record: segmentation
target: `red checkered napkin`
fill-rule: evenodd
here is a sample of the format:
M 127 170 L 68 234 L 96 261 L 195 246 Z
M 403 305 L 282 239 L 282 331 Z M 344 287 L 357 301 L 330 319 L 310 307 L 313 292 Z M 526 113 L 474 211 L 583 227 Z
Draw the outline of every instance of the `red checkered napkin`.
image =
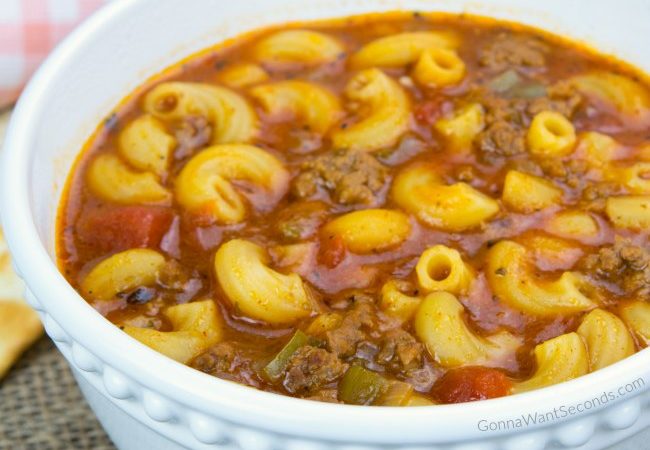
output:
M 0 109 L 14 102 L 23 87 L 37 67 L 57 43 L 87 16 L 109 0 L 0 0 Z

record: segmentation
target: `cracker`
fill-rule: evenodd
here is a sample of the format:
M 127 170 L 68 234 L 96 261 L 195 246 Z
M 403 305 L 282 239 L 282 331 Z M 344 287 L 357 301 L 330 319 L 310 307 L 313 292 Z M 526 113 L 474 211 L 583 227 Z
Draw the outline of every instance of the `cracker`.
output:
M 42 335 L 43 331 L 38 315 L 23 301 L 24 285 L 12 269 L 10 257 L 1 229 L 0 232 L 0 378 L 2 378 L 17 359 L 28 347 Z
M 0 377 L 2 377 L 25 350 L 36 340 L 42 335 L 43 330 L 37 314 L 27 304 L 8 301 L 0 301 Z

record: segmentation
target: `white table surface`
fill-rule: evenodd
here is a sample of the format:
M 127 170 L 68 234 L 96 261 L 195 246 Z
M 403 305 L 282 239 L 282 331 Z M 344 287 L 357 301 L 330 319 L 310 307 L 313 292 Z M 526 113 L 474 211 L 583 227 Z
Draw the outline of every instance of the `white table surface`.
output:
M 610 448 L 609 450 L 650 450 L 650 429 L 648 429 Z M 4 113 L 0 113 L 0 148 L 1 150 L 5 130 L 11 113 L 8 111 Z

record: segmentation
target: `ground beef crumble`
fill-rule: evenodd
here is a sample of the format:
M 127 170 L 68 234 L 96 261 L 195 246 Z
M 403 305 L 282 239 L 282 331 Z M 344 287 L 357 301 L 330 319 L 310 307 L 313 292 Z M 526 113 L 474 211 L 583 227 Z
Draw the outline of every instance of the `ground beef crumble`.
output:
M 479 157 L 485 162 L 491 163 L 498 159 L 524 153 L 526 149 L 525 135 L 529 119 L 526 113 L 526 102 L 518 99 L 508 99 L 497 96 L 479 89 L 477 98 L 482 99 L 481 103 L 485 109 L 485 129 L 475 138 L 475 147 L 479 153 Z
M 305 346 L 298 349 L 291 358 L 287 367 L 283 384 L 286 390 L 291 394 L 304 395 L 310 395 L 314 394 L 326 386 L 336 381 L 346 372 L 348 365 L 344 363 L 335 355 L 327 350 L 311 346 Z
M 327 190 L 335 202 L 342 204 L 360 204 L 373 205 L 379 202 L 378 195 L 388 179 L 388 169 L 379 162 L 371 155 L 362 151 L 338 150 L 324 154 L 302 164 L 300 174 L 293 180 L 291 192 L 296 198 L 307 198 L 316 194 L 319 188 Z
M 373 327 L 376 322 L 376 316 L 372 298 L 362 294 L 355 295 L 353 308 L 347 312 L 338 327 L 325 333 L 328 349 L 340 357 L 346 357 L 354 354 L 358 344 L 366 338 L 366 334 L 365 330 Z
M 250 354 L 235 343 L 225 341 L 217 344 L 191 361 L 190 366 L 203 372 L 221 378 L 237 382 L 248 386 L 259 387 L 261 383 L 259 379 L 254 375 L 257 368 L 255 362 L 257 355 Z
M 588 273 L 593 273 L 607 281 L 619 285 L 625 295 L 633 295 L 640 298 L 648 298 L 650 294 L 650 251 L 649 247 L 635 245 L 628 240 L 617 236 L 613 245 L 601 248 L 598 252 L 586 256 L 579 264 L 580 269 Z
M 535 98 L 529 101 L 526 108 L 527 115 L 533 116 L 543 111 L 550 111 L 557 112 L 570 119 L 574 115 L 581 104 L 583 99 L 574 86 L 568 83 L 560 82 L 548 87 L 546 96 Z
M 420 343 L 409 333 L 401 328 L 397 328 L 387 332 L 383 338 L 381 344 L 381 349 L 377 356 L 378 363 L 389 365 L 398 370 L 402 371 L 415 369 L 422 365 L 423 358 L 424 346 Z
M 583 186 L 585 182 L 584 174 L 585 175 L 589 168 L 587 161 L 572 159 L 566 160 L 555 158 L 540 159 L 539 164 L 544 174 L 549 177 L 555 179 L 564 183 L 571 188 L 578 188 Z
M 480 49 L 479 54 L 479 64 L 492 70 L 497 71 L 505 68 L 514 66 L 523 67 L 541 67 L 545 65 L 545 55 L 549 50 L 548 46 L 541 38 L 530 36 L 525 36 L 514 34 L 511 32 L 502 32 Z
M 499 157 L 516 155 L 525 152 L 525 132 L 523 127 L 512 122 L 502 121 L 496 121 L 486 126 L 485 130 L 478 135 L 477 140 L 477 146 L 480 152 L 481 159 L 486 162 L 490 162 Z

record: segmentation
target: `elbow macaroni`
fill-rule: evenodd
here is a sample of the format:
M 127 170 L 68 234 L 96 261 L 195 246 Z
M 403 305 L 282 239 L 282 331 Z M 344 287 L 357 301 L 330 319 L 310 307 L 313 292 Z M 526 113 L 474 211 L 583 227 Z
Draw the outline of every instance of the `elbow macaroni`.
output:
M 623 321 L 613 314 L 601 309 L 595 309 L 589 313 L 583 318 L 582 322 L 577 331 L 584 341 L 588 351 L 591 371 L 597 370 L 612 364 L 634 353 L 635 347 L 633 339 Z
M 465 365 L 498 364 L 500 359 L 512 355 L 521 343 L 517 338 L 506 332 L 501 332 L 486 338 L 475 335 L 468 327 L 462 317 L 464 309 L 455 296 L 446 292 L 436 292 L 429 295 L 423 300 L 416 313 L 414 325 L 416 333 L 427 349 L 433 359 L 445 367 L 453 367 Z
M 594 238 L 598 236 L 600 232 L 600 227 L 598 223 L 591 214 L 582 211 L 572 210 L 563 211 L 552 217 L 547 223 L 545 230 L 552 234 L 562 237 L 574 239 L 585 239 Z
M 478 103 L 473 103 L 462 108 L 449 118 L 438 120 L 434 126 L 435 130 L 445 137 L 453 150 L 460 150 L 471 149 L 471 145 L 474 138 L 485 128 L 485 112 L 483 107 Z
M 457 84 L 462 81 L 465 76 L 466 68 L 464 63 L 455 50 L 443 48 L 435 48 L 423 51 L 412 73 L 413 78 L 421 85 L 434 88 L 439 88 Z
M 410 32 L 393 35 L 377 39 L 367 44 L 352 56 L 351 65 L 358 69 L 372 67 L 396 68 L 405 66 L 418 60 L 423 52 L 427 50 L 443 48 L 448 49 L 453 49 L 459 46 L 459 39 L 455 34 L 441 31 L 424 31 L 422 32 Z
M 255 187 L 264 189 L 269 200 L 274 203 L 284 195 L 288 186 L 289 174 L 280 161 L 269 153 L 257 147 L 246 145 L 218 145 L 201 151 L 188 162 L 177 177 L 175 189 L 176 198 L 180 205 L 192 212 L 211 215 L 218 223 L 236 223 L 242 221 L 246 214 L 245 200 L 232 184 L 233 180 L 247 181 L 255 185 Z
M 314 312 L 315 307 L 300 276 L 296 274 L 284 275 L 268 267 L 270 259 L 263 248 L 251 242 L 239 239 L 234 239 L 222 245 L 215 254 L 214 266 L 217 279 L 228 300 L 236 310 L 251 318 L 274 324 L 287 324 L 308 316 Z
M 332 143 L 335 148 L 346 148 L 370 151 L 375 151 L 394 145 L 402 135 L 408 130 L 410 113 L 410 101 L 404 89 L 393 79 L 378 69 L 367 69 L 356 74 L 349 82 L 344 93 L 348 99 L 356 104 L 361 115 L 360 120 L 344 129 L 336 129 L 331 135 Z
M 537 114 L 533 119 L 531 123 L 526 136 L 528 148 L 531 154 L 541 157 L 548 157 L 565 156 L 573 151 L 576 141 L 575 129 L 572 123 L 562 115 L 558 113 L 549 111 L 544 111 Z
M 119 293 L 128 291 L 138 287 L 152 285 L 157 281 L 159 273 L 165 264 L 165 258 L 158 252 L 148 249 L 131 249 L 112 255 L 95 266 L 82 281 L 80 286 L 82 293 L 90 298 L 101 301 L 113 299 Z
M 253 88 L 250 92 L 251 96 L 257 100 L 269 115 L 283 117 L 283 113 L 286 120 L 291 120 L 296 118 L 303 122 L 313 131 L 320 134 L 325 134 L 342 115 L 342 110 L 337 96 L 325 88 L 313 83 L 289 80 L 264 85 Z M 288 112 L 293 117 L 285 117 Z
M 329 236 L 333 235 L 341 237 L 347 249 L 355 253 L 368 253 L 379 252 L 399 245 L 409 237 L 411 230 L 408 216 L 400 211 L 384 209 L 366 209 L 345 214 L 334 219 L 323 226 L 322 233 Z
M 281 63 L 298 63 L 310 65 L 316 65 L 334 61 L 344 54 L 345 49 L 339 41 L 323 33 L 305 30 L 289 30 L 277 32 L 261 40 L 254 48 L 254 55 L 257 60 L 266 64 Z
M 612 160 L 616 159 L 616 151 L 620 148 L 620 144 L 610 136 L 596 132 L 584 132 L 580 137 L 578 141 L 577 150 L 583 152 L 587 161 L 592 167 L 599 168 L 605 168 Z
M 254 138 L 258 130 L 258 120 L 252 107 L 242 96 L 231 90 L 226 88 L 203 83 L 181 82 L 166 82 L 158 85 L 145 96 L 144 103 L 144 110 L 161 120 L 172 121 L 177 121 L 192 115 L 199 115 L 205 117 L 212 125 L 212 144 L 245 143 Z
M 544 234 L 533 233 L 526 237 L 525 244 L 526 248 L 531 249 L 535 262 L 541 266 L 550 266 L 557 270 L 567 267 L 572 267 L 578 259 L 582 256 L 583 252 L 578 244 L 572 242 L 561 238 L 549 236 Z
M 153 329 L 141 328 L 126 325 L 123 330 L 132 337 L 151 348 L 181 363 L 186 364 L 196 357 L 221 340 L 223 327 L 222 319 L 213 300 L 209 299 L 201 301 L 176 305 L 168 308 L 163 312 L 171 324 L 173 331 L 164 332 Z
M 318 249 L 318 243 L 308 241 L 292 244 L 275 246 L 268 249 L 276 265 L 284 270 L 304 275 L 309 274 L 312 268 L 312 263 L 316 256 Z
M 525 381 L 515 384 L 513 392 L 518 393 L 541 388 L 573 379 L 588 373 L 589 369 L 589 359 L 587 351 L 583 342 L 579 335 L 575 333 L 568 333 L 548 340 L 536 346 L 534 352 L 537 365 L 537 369 L 533 377 Z
M 635 301 L 626 305 L 621 308 L 621 317 L 637 338 L 643 345 L 648 346 L 650 343 L 650 304 L 644 301 Z
M 579 290 L 585 282 L 576 274 L 572 272 L 564 272 L 558 279 L 551 281 L 538 280 L 533 275 L 533 269 L 526 259 L 526 248 L 512 241 L 500 241 L 491 248 L 487 257 L 487 279 L 495 295 L 510 306 L 525 313 L 540 316 L 550 316 L 575 313 L 586 310 L 593 309 L 596 305 Z
M 265 82 L 269 79 L 269 75 L 263 68 L 256 64 L 250 63 L 238 63 L 226 67 L 218 74 L 218 80 L 222 83 L 231 88 L 241 89 Z
M 168 167 L 170 154 L 176 145 L 176 141 L 165 129 L 162 123 L 150 115 L 144 115 L 130 123 L 126 126 L 119 136 L 118 151 L 120 155 L 134 167 L 139 170 L 152 172 L 160 177 L 165 175 Z
M 439 177 L 431 166 L 423 165 L 413 165 L 399 172 L 393 183 L 391 194 L 395 202 L 404 210 L 414 215 L 425 224 L 448 231 L 462 231 L 477 227 L 498 213 L 499 205 L 495 200 L 462 182 L 451 185 L 443 185 Z
M 551 182 L 539 177 L 524 173 L 514 170 L 510 170 L 506 175 L 503 188 L 502 199 L 505 205 L 512 210 L 523 213 L 530 213 L 560 203 L 563 195 L 562 190 L 557 187 Z
M 135 172 L 115 155 L 106 153 L 98 155 L 90 164 L 86 177 L 89 187 L 96 195 L 105 200 L 121 204 L 151 204 L 166 203 L 171 200 L 171 194 L 166 188 L 162 186 L 155 175 L 149 172 Z
M 632 194 L 650 194 L 650 178 L 647 177 L 650 175 L 650 162 L 638 162 L 625 166 L 615 166 L 609 167 L 606 171 L 606 177 L 614 182 L 618 182 L 627 188 L 628 192 Z
M 650 228 L 650 196 L 622 196 L 620 197 L 609 197 L 606 202 L 606 213 L 611 222 L 618 228 L 645 229 Z
M 408 321 L 413 317 L 421 302 L 420 297 L 408 295 L 403 292 L 409 288 L 408 283 L 402 280 L 397 280 L 393 279 L 388 281 L 382 286 L 380 307 L 387 315 L 398 320 L 401 324 Z
M 463 261 L 461 255 L 457 250 L 441 245 L 436 245 L 429 248 L 423 252 L 419 259 L 415 269 L 419 285 L 425 292 L 444 291 L 457 295 L 466 293 L 468 290 L 474 278 L 473 270 Z
M 307 335 L 312 336 L 319 336 L 323 335 L 327 332 L 338 327 L 344 319 L 341 314 L 334 312 L 329 312 L 318 315 L 310 324 L 305 331 Z
M 612 105 L 620 112 L 634 118 L 646 118 L 650 112 L 650 92 L 643 86 L 627 77 L 611 73 L 598 71 L 582 75 L 576 76 L 571 79 L 571 83 L 580 91 L 586 95 L 593 97 L 601 101 Z

